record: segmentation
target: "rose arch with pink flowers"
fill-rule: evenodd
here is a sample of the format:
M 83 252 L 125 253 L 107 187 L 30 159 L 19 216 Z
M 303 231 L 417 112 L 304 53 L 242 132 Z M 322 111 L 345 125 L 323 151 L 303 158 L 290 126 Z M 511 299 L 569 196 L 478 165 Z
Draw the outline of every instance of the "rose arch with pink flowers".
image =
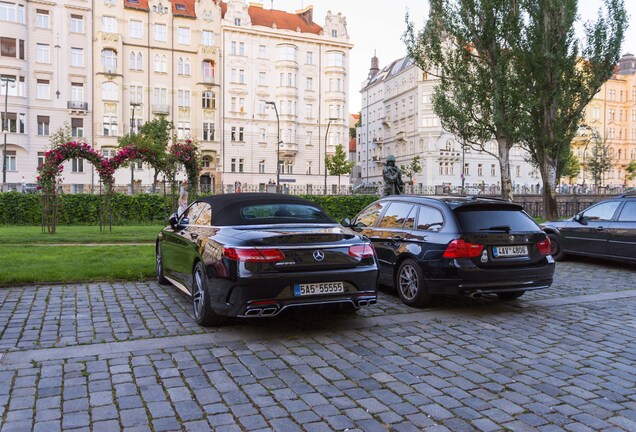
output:
M 138 148 L 132 145 L 121 148 L 112 159 L 106 159 L 88 143 L 71 141 L 56 147 L 46 152 L 44 162 L 38 167 L 39 175 L 37 179 L 38 187 L 42 192 L 42 227 L 52 234 L 56 233 L 58 203 L 57 202 L 57 181 L 63 170 L 63 162 L 73 158 L 82 158 L 89 161 L 95 168 L 100 178 L 100 182 L 104 187 L 106 193 L 103 200 L 100 215 L 110 215 L 110 205 L 113 192 L 114 174 L 116 169 L 132 160 L 141 160 L 148 163 L 161 172 L 166 170 L 165 160 L 159 152 L 153 149 L 143 148 Z M 100 216 L 100 230 L 104 227 Z

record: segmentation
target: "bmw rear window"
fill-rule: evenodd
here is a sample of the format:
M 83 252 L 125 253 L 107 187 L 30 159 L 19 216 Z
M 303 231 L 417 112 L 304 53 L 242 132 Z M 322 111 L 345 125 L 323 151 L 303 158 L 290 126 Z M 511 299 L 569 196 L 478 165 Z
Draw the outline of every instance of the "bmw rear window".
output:
M 477 206 L 474 208 L 468 206 L 456 208 L 455 213 L 463 233 L 488 232 L 507 232 L 511 231 L 516 232 L 521 232 L 540 231 L 539 226 L 524 212 L 516 208 L 489 208 L 482 206 Z

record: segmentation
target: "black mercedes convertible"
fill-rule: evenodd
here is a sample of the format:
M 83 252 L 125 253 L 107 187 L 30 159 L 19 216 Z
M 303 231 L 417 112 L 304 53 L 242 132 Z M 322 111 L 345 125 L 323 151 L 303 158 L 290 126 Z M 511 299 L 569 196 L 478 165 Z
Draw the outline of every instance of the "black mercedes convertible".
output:
M 377 299 L 378 271 L 377 258 L 369 240 L 352 230 L 337 223 L 315 204 L 302 198 L 280 194 L 254 193 L 239 193 L 205 197 L 195 201 L 178 217 L 174 214 L 170 219 L 170 224 L 159 233 L 156 244 L 156 263 L 157 281 L 161 284 L 171 283 L 192 297 L 194 317 L 201 326 L 221 325 L 228 316 L 250 318 L 275 316 L 287 308 L 331 304 L 342 304 L 354 310 L 375 303 Z

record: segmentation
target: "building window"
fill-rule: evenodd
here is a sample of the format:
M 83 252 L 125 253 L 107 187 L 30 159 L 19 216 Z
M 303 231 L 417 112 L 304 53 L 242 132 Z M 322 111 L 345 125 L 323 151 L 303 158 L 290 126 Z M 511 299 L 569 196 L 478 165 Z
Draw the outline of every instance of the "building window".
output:
M 202 36 L 201 41 L 202 45 L 207 46 L 213 46 L 214 44 L 214 32 L 210 31 L 204 31 L 206 30 L 202 31 Z
M 167 57 L 164 55 L 155 54 L 154 65 L 154 71 L 160 73 L 167 73 Z
M 483 176 L 483 166 L 482 164 L 478 164 L 478 176 Z
M 191 74 L 190 60 L 187 58 L 179 57 L 178 62 L 178 75 L 186 76 L 190 76 Z
M 38 134 L 38 135 L 43 136 L 48 136 L 49 134 L 50 118 L 49 116 L 37 116 Z
M 6 170 L 9 171 L 17 171 L 17 167 L 16 152 L 14 151 L 9 151 L 9 150 L 5 152 L 5 162 Z
M 117 33 L 117 20 L 115 17 L 109 16 L 103 16 L 102 19 L 102 23 L 103 31 L 107 33 Z
M 36 27 L 38 28 L 49 29 L 49 12 L 48 10 L 36 9 Z
M 260 128 L 259 130 L 258 139 L 260 140 L 258 141 L 263 143 L 266 142 L 266 129 L 264 128 Z
M 204 82 L 213 82 L 215 74 L 215 65 L 214 61 L 208 60 L 204 60 L 202 63 L 202 77 Z
M 12 3 L 4 2 L 0 2 L 0 21 L 4 21 L 15 22 L 24 24 L 25 20 L 24 5 L 20 5 Z
M 46 156 L 45 152 L 38 152 L 37 157 L 37 166 L 39 167 L 43 165 L 45 161 Z
M 102 99 L 112 101 L 112 100 L 117 101 L 118 99 L 118 85 L 112 82 L 104 82 L 102 85 Z
M 84 91 L 83 84 L 81 83 L 71 83 L 71 93 L 70 95 L 71 101 L 84 102 Z
M 202 157 L 202 168 L 206 169 L 207 167 L 208 169 L 211 167 L 212 159 L 211 157 L 206 155 Z
M 215 107 L 215 93 L 209 90 L 202 92 L 202 108 L 209 109 L 214 109 Z
M 327 53 L 327 66 L 344 67 L 344 53 L 339 51 L 333 51 Z
M 313 90 L 313 78 L 311 77 L 307 77 L 306 80 L 306 90 L 311 91 Z
M 143 39 L 143 25 L 142 21 L 136 20 L 130 20 L 129 23 L 129 35 L 131 38 L 138 39 Z
M 72 172 L 77 173 L 82 173 L 84 172 L 83 163 L 83 159 L 81 158 L 72 158 Z
M 261 85 L 266 85 L 266 72 L 262 71 L 259 71 L 258 80 L 258 84 Z
M 39 42 L 36 46 L 36 62 L 41 63 L 50 63 L 50 46 L 46 44 L 39 44 Z
M 306 118 L 312 118 L 313 116 L 313 104 L 307 104 L 306 107 Z
M 312 174 L 312 161 L 307 161 L 307 165 L 306 174 Z
M 210 122 L 203 122 L 203 140 L 206 141 L 213 141 L 214 139 L 215 130 L 214 123 Z
M 131 70 L 135 70 L 142 71 L 143 61 L 142 53 L 140 52 L 136 53 L 132 50 L 129 57 L 129 61 L 130 65 L 129 68 Z
M 258 57 L 261 58 L 266 58 L 266 46 L 264 45 L 259 45 L 258 50 Z
M 84 53 L 82 48 L 76 48 L 72 47 L 71 50 L 71 55 L 70 62 L 71 66 L 76 67 L 84 67 Z
M 166 105 L 167 101 L 167 89 L 165 88 L 155 88 L 153 91 L 153 103 L 156 105 Z
M 178 106 L 181 107 L 190 107 L 190 91 L 188 90 L 178 90 L 177 95 Z
M 231 141 L 238 141 L 240 142 L 244 141 L 244 128 L 242 127 L 238 127 L 232 126 L 231 129 Z
M 241 26 L 241 19 L 239 18 L 235 18 L 234 21 L 234 25 L 237 26 Z
M 178 121 L 177 126 L 177 137 L 181 139 L 189 137 L 191 132 L 190 126 L 190 122 L 186 121 Z
M 164 42 L 167 40 L 167 28 L 166 24 L 155 24 L 154 27 L 154 35 L 155 41 Z
M 516 177 L 521 177 L 521 167 L 520 165 L 516 165 Z
M 117 116 L 105 115 L 103 118 L 103 136 L 117 136 L 118 131 L 117 124 Z
M 144 103 L 143 102 L 143 87 L 141 86 L 132 85 L 129 87 L 130 97 L 129 95 L 130 101 L 131 103 L 140 104 Z
M 491 164 L 491 176 L 494 177 L 496 176 L 496 166 L 495 164 Z
M 115 73 L 117 66 L 117 54 L 114 50 L 110 49 L 104 49 L 101 54 L 101 58 L 103 69 L 104 67 L 104 72 L 109 73 Z
M 306 56 L 306 64 L 310 65 L 313 64 L 313 52 L 311 51 L 307 51 Z
M 37 81 L 36 96 L 37 99 L 50 99 L 50 85 L 49 80 L 44 80 L 38 79 Z
M 464 175 L 466 176 L 470 175 L 470 165 L 469 163 L 465 163 L 464 166 Z
M 178 43 L 182 45 L 190 45 L 191 43 L 191 32 L 189 27 L 179 27 L 178 30 Z
M 278 46 L 278 60 L 294 61 L 295 63 L 296 59 L 296 53 L 297 49 L 296 46 L 290 45 L 282 45 Z
M 263 174 L 264 172 L 265 174 L 265 160 L 259 160 L 259 173 Z
M 71 121 L 71 135 L 74 137 L 82 137 L 84 136 L 83 131 L 84 133 L 83 126 L 83 119 L 81 118 L 72 118 Z

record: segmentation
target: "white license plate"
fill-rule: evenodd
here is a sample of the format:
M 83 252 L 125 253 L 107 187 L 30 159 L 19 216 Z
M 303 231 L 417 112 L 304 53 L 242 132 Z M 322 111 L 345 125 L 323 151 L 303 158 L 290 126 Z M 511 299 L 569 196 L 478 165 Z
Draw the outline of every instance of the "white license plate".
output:
M 320 295 L 330 294 L 337 293 L 344 293 L 344 286 L 343 282 L 326 282 L 324 283 L 319 283 L 297 284 L 294 287 L 294 296 Z
M 494 257 L 509 257 L 528 256 L 528 250 L 527 246 L 523 245 L 519 245 L 517 246 L 497 246 L 493 247 L 493 253 Z

